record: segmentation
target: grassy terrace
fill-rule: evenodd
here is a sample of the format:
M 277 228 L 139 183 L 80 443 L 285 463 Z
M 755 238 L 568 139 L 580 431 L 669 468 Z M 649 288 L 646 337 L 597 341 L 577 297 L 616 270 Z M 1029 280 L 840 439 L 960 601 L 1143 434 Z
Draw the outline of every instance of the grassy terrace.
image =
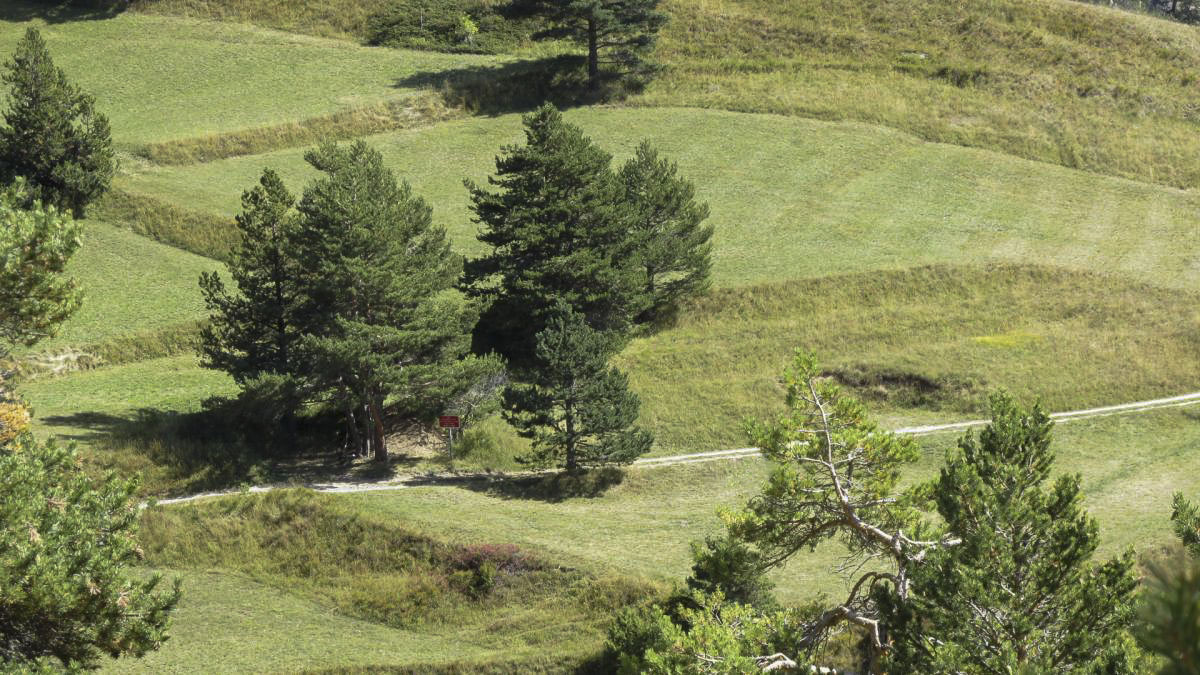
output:
M 1200 281 L 1200 229 L 1195 225 L 1200 197 L 1193 193 L 1086 173 L 983 151 L 922 142 L 907 134 L 854 123 L 830 123 L 776 116 L 687 109 L 593 109 L 572 110 L 567 116 L 622 162 L 642 138 L 649 138 L 695 182 L 699 196 L 710 203 L 715 227 L 714 275 L 717 286 L 732 286 L 940 262 L 974 263 L 1000 260 L 1102 271 L 1170 287 L 1195 289 Z M 435 126 L 374 136 L 368 140 L 383 151 L 391 166 L 434 206 L 436 220 L 447 225 L 460 251 L 479 253 L 462 178 L 486 180 L 500 146 L 521 140 L 519 115 L 448 121 Z M 182 167 L 142 167 L 119 182 L 123 189 L 228 217 L 237 212 L 241 192 L 254 184 L 264 165 L 277 169 L 297 192 L 311 175 L 302 158 L 303 148 Z
M 9 53 L 28 25 L 39 25 L 58 66 L 63 67 L 72 81 L 97 97 L 97 107 L 110 118 L 116 143 L 127 150 L 143 144 L 184 137 L 193 137 L 295 121 L 408 96 L 417 89 L 396 84 L 412 74 L 493 62 L 491 58 L 362 47 L 342 41 L 301 36 L 236 24 L 123 13 L 110 18 L 43 23 L 49 11 L 44 4 L 17 0 L 0 8 L 0 53 Z
M 769 0 L 667 0 L 673 19 L 663 33 L 657 55 L 669 68 L 635 103 L 654 106 L 693 106 L 867 122 L 909 131 L 924 139 L 983 148 L 1101 173 L 1190 188 L 1200 183 L 1200 137 L 1195 133 L 1200 111 L 1194 102 L 1200 56 L 1200 34 L 1191 26 L 1069 0 L 995 0 L 987 2 L 942 3 L 913 0 L 850 3 L 816 0 L 780 3 Z

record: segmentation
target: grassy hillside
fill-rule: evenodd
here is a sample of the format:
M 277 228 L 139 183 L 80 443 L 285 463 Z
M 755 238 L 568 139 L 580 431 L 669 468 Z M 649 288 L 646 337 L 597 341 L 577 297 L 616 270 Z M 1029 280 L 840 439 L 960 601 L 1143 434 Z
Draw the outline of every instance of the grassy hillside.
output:
M 1067 0 L 999 0 L 983 3 L 934 3 L 912 0 L 883 3 L 845 3 L 832 0 L 800 0 L 783 4 L 766 0 L 669 0 L 664 6 L 673 18 L 661 36 L 656 55 L 668 68 L 633 104 L 655 106 L 692 106 L 867 122 L 902 129 L 928 140 L 992 149 L 1026 158 L 1180 187 L 1193 187 L 1200 181 L 1200 143 L 1194 134 L 1200 113 L 1194 102 L 1200 58 L 1200 40 L 1195 28 L 1155 18 Z M 288 0 L 240 0 L 221 4 L 179 0 L 143 0 L 133 6 L 143 11 L 251 22 L 312 34 L 361 37 L 365 17 L 382 3 L 374 0 L 337 3 L 338 11 Z
M 446 488 L 416 488 L 393 492 L 356 494 L 339 497 L 355 509 L 423 527 L 439 527 L 452 541 L 469 542 L 479 538 L 504 540 L 560 560 L 575 560 L 586 569 L 612 570 L 662 578 L 684 577 L 689 565 L 688 542 L 721 527 L 715 511 L 719 506 L 734 506 L 758 491 L 767 466 L 760 460 L 741 460 L 631 471 L 625 481 L 598 497 L 581 497 L 553 503 L 524 497 L 502 487 Z M 1169 522 L 1171 492 L 1178 489 L 1194 495 L 1200 488 L 1200 475 L 1193 450 L 1200 438 L 1196 411 L 1186 409 L 1061 423 L 1054 432 L 1058 471 L 1082 473 L 1086 508 L 1100 521 L 1103 555 L 1111 555 L 1131 545 L 1146 553 L 1173 541 Z M 801 556 L 775 576 L 782 597 L 793 601 L 836 590 L 839 582 L 829 573 L 841 559 L 838 547 L 831 545 Z M 923 460 L 904 474 L 907 482 L 935 476 L 947 448 L 955 442 L 955 433 L 921 438 Z
M 243 25 L 122 13 L 112 18 L 44 23 L 53 6 L 26 0 L 17 0 L 0 9 L 0 54 L 9 54 L 28 25 L 39 26 L 56 62 L 83 88 L 97 97 L 97 108 L 111 119 L 114 140 L 125 149 L 168 139 L 199 136 L 289 122 L 410 96 L 417 88 L 396 85 L 411 74 L 493 62 L 492 58 L 361 47 L 344 41 L 299 36 Z
M 311 644 L 294 653 L 268 642 L 279 631 L 278 620 L 269 620 L 262 627 L 245 626 L 234 651 L 222 661 L 242 672 L 340 665 L 469 662 L 483 657 L 496 661 L 570 662 L 599 649 L 604 625 L 614 608 L 661 590 L 657 586 L 613 575 L 598 575 L 572 568 L 494 539 L 482 538 L 465 545 L 443 541 L 440 527 L 424 529 L 395 519 L 348 508 L 333 497 L 301 491 L 280 491 L 261 496 L 236 497 L 194 505 L 149 510 L 143 515 L 141 538 L 148 565 L 190 571 L 202 580 L 206 571 L 217 571 L 219 585 L 248 588 L 266 607 L 311 627 L 313 613 L 321 612 L 343 629 L 357 623 L 380 643 L 347 660 L 323 659 Z M 220 631 L 225 621 L 198 626 L 201 637 L 172 654 L 172 644 L 159 654 L 173 669 L 202 664 L 204 649 L 216 649 L 210 630 Z M 199 614 L 206 605 L 230 605 L 230 598 L 215 598 L 203 592 L 190 605 Z M 328 645 L 331 631 L 317 629 L 314 641 Z M 254 593 L 256 583 L 272 587 L 276 594 Z
M 1200 281 L 1200 195 L 1091 174 L 981 151 L 923 142 L 905 134 L 860 124 L 828 123 L 786 117 L 683 109 L 639 110 L 592 108 L 571 111 L 567 117 L 623 162 L 642 138 L 650 138 L 696 184 L 699 197 L 710 202 L 715 228 L 714 274 L 717 285 L 726 286 L 940 262 L 1032 262 L 1115 273 L 1166 286 L 1194 289 Z M 370 137 L 396 171 L 435 207 L 435 220 L 447 225 L 461 251 L 479 253 L 462 178 L 484 181 L 501 146 L 521 140 L 519 115 L 451 121 L 432 127 Z M 182 167 L 148 167 L 120 182 L 125 189 L 227 216 L 237 212 L 241 192 L 255 183 L 264 165 L 275 168 L 296 191 L 312 176 L 298 149 Z
M 993 149 L 1023 157 L 1184 188 L 1200 185 L 1200 109 L 1195 104 L 1200 58 L 1200 34 L 1191 26 L 1067 0 L 1001 0 L 955 3 L 908 0 L 846 3 L 833 0 L 803 0 L 781 3 L 764 0 L 671 0 L 666 4 L 674 19 L 665 30 L 658 53 L 669 69 L 637 102 L 646 105 L 686 105 L 870 122 L 905 130 L 929 140 Z

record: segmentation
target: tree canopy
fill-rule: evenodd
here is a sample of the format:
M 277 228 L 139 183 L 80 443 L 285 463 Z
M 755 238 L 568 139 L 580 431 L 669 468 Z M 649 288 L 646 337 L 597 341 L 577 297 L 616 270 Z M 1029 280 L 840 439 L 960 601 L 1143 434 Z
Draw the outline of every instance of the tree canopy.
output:
M 28 432 L 0 445 L 0 534 L 0 668 L 36 669 L 53 663 L 68 668 L 97 667 L 102 657 L 140 656 L 161 646 L 167 638 L 169 618 L 181 595 L 178 580 L 170 590 L 160 590 L 162 575 L 133 575 L 128 569 L 143 556 L 136 540 L 139 510 L 134 494 L 138 483 L 111 475 L 96 482 L 83 471 L 74 450 L 36 441 Z
M 45 42 L 37 29 L 30 27 L 0 77 L 10 87 L 7 110 L 3 113 L 4 124 L 0 126 L 0 181 L 9 182 L 21 176 L 29 181 L 34 198 L 81 216 L 86 206 L 107 191 L 117 168 L 107 118 L 95 110 L 94 98 L 69 82 L 64 72 L 54 65 Z

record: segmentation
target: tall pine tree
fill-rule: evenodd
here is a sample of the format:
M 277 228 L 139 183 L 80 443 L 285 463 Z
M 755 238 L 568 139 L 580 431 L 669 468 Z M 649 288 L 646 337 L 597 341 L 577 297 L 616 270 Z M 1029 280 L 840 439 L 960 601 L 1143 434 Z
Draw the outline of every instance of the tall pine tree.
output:
M 505 418 L 525 437 L 533 439 L 533 451 L 525 460 L 537 466 L 557 465 L 570 472 L 600 465 L 629 463 L 649 450 L 653 440 L 650 433 L 634 426 L 639 406 L 638 396 L 629 391 L 626 375 L 608 365 L 608 359 L 619 347 L 619 337 L 592 329 L 580 315 L 561 305 L 547 326 L 537 337 L 537 365 L 530 383 L 512 385 L 504 393 Z
M 534 0 L 542 14 L 552 22 L 554 28 L 543 33 L 545 37 L 566 38 L 585 46 L 589 89 L 599 89 L 602 65 L 613 66 L 624 72 L 644 72 L 651 69 L 646 57 L 655 42 L 658 31 L 667 23 L 668 16 L 659 10 L 660 0 Z
M 9 182 L 18 177 L 25 177 L 34 189 L 34 197 L 82 217 L 85 206 L 107 191 L 116 168 L 107 117 L 95 111 L 93 97 L 83 92 L 67 80 L 65 73 L 54 65 L 44 40 L 35 28 L 29 28 L 0 79 L 11 88 L 8 98 L 9 107 L 4 114 L 4 125 L 0 126 L 0 181 Z
M 1061 475 L 1049 485 L 1054 456 L 1050 448 L 1052 421 L 1039 407 L 1028 414 L 1002 393 L 991 400 L 992 422 L 982 433 L 965 435 L 932 489 L 939 514 L 961 542 L 956 546 L 934 549 L 911 573 L 911 593 L 903 601 L 891 593 L 882 593 L 883 615 L 893 641 L 890 659 L 894 672 L 1129 672 L 1125 648 L 1137 585 L 1132 552 L 1096 565 L 1090 561 L 1099 543 L 1098 526 L 1082 507 L 1079 475 Z
M 682 297 L 698 294 L 708 289 L 710 279 L 712 226 L 702 225 L 709 214 L 708 205 L 696 203 L 694 185 L 680 177 L 675 163 L 659 157 L 656 150 L 647 142 L 642 142 L 633 157 L 620 169 L 619 178 L 625 190 L 626 199 L 633 211 L 631 235 L 638 262 L 642 270 L 649 308 L 639 317 L 639 321 L 651 321 L 670 313 Z
M 493 305 L 483 321 L 482 347 L 499 350 L 517 367 L 529 366 L 535 336 L 545 327 L 551 308 L 560 301 L 583 315 L 596 330 L 622 332 L 649 305 L 630 234 L 632 213 L 626 202 L 623 188 L 610 168 L 611 157 L 588 139 L 577 126 L 566 123 L 555 108 L 549 104 L 524 117 L 526 145 L 504 147 L 504 155 L 496 159 L 497 174 L 488 181 L 500 191 L 490 192 L 468 182 L 477 223 L 483 227 L 478 240 L 493 247 L 489 255 L 467 261 L 461 285 L 469 294 L 490 300 Z
M 385 406 L 390 403 L 408 412 L 433 409 L 468 385 L 484 362 L 467 356 L 477 311 L 450 291 L 461 269 L 461 259 L 452 253 L 444 228 L 432 226 L 432 209 L 404 183 L 398 183 L 378 152 L 360 141 L 346 148 L 327 143 L 306 155 L 307 162 L 326 175 L 308 186 L 299 205 L 297 225 L 290 233 L 289 244 L 299 268 L 301 301 L 295 316 L 307 332 L 301 343 L 307 364 L 319 386 L 343 403 L 353 430 L 361 431 L 364 444 L 378 461 L 386 462 Z
M 203 330 L 201 346 L 206 366 L 228 372 L 240 385 L 266 374 L 282 375 L 298 372 L 296 344 L 303 330 L 294 317 L 301 301 L 298 285 L 302 271 L 287 249 L 291 232 L 295 227 L 294 198 L 274 171 L 266 169 L 257 186 L 242 195 L 242 212 L 235 218 L 241 237 L 240 245 L 233 251 L 228 268 L 239 293 L 229 294 L 220 275 L 214 272 L 203 273 L 200 280 L 201 290 L 211 317 L 210 325 Z

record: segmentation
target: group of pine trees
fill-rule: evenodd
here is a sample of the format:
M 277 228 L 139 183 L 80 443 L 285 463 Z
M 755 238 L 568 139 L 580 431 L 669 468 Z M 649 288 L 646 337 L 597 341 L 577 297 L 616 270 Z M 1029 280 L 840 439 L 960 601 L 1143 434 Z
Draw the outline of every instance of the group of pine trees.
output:
M 430 207 L 384 165 L 380 154 L 360 141 L 346 148 L 327 143 L 305 157 L 324 176 L 308 185 L 298 202 L 270 169 L 245 195 L 237 222 L 243 240 L 230 259 L 233 292 L 216 273 L 203 275 L 200 283 L 213 320 L 202 336 L 206 364 L 228 372 L 255 400 L 274 400 L 281 424 L 286 427 L 303 407 L 317 404 L 343 413 L 348 437 L 360 452 L 386 462 L 388 416 L 429 416 L 477 382 L 505 366 L 515 382 L 502 395 L 506 418 L 535 443 L 529 462 L 575 469 L 601 464 L 628 462 L 650 449 L 651 435 L 633 427 L 639 404 L 624 375 L 607 365 L 634 330 L 669 317 L 683 299 L 708 288 L 711 228 L 704 225 L 708 207 L 695 201 L 694 188 L 646 143 L 617 171 L 611 158 L 549 104 L 525 117 L 526 144 L 504 148 L 489 190 L 468 183 L 481 240 L 492 252 L 465 262 L 452 251 L 443 228 L 434 226 Z

